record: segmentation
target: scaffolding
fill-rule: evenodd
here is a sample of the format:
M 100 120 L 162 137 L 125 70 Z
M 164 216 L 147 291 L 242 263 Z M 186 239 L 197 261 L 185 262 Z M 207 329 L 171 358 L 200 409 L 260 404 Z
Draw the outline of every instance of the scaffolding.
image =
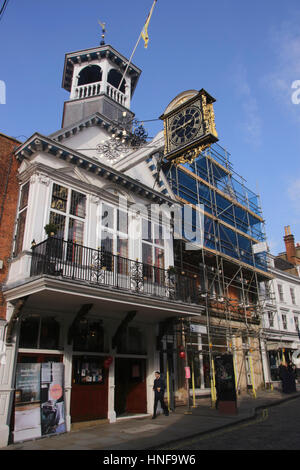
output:
M 203 318 L 207 331 L 207 344 L 203 346 L 209 356 L 210 368 L 211 388 L 213 388 L 214 356 L 220 352 L 219 344 L 235 357 L 240 350 L 245 357 L 245 361 L 241 361 L 240 370 L 235 362 L 236 387 L 238 388 L 243 365 L 247 359 L 251 378 L 253 395 L 256 396 L 256 387 L 254 382 L 253 361 L 252 354 L 258 351 L 261 358 L 261 319 L 265 309 L 266 300 L 270 300 L 261 288 L 261 284 L 268 284 L 273 277 L 268 271 L 267 251 L 255 253 L 254 245 L 265 241 L 264 222 L 260 205 L 259 197 L 245 186 L 245 180 L 233 171 L 228 152 L 216 143 L 198 155 L 196 159 L 190 162 L 182 160 L 165 161 L 161 168 L 177 200 L 183 204 L 188 204 L 195 210 L 202 204 L 204 216 L 204 231 L 203 246 L 197 250 L 185 250 L 185 239 L 174 240 L 174 263 L 177 269 L 195 279 L 205 312 Z M 236 337 L 242 338 L 241 346 L 236 347 Z M 254 348 L 250 341 L 250 337 L 258 339 Z M 214 398 L 212 389 L 212 402 Z

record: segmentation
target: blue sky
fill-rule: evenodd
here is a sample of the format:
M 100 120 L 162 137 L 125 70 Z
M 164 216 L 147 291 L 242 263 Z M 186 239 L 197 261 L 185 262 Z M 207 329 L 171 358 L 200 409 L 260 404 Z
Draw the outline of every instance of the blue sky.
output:
M 183 90 L 204 88 L 218 100 L 215 104 L 216 123 L 221 145 L 230 152 L 235 171 L 246 179 L 248 188 L 260 194 L 269 245 L 274 254 L 283 251 L 284 225 L 290 225 L 296 241 L 300 240 L 300 105 L 292 102 L 292 83 L 300 78 L 300 0 L 253 0 L 249 3 L 238 0 L 216 0 L 212 2 L 197 0 L 158 0 L 149 27 L 149 43 L 147 51 L 141 42 L 132 61 L 143 70 L 132 103 L 132 109 L 140 120 L 157 119 L 172 99 Z M 0 80 L 6 83 L 6 104 L 0 104 L 0 132 L 25 140 L 36 131 L 48 135 L 61 127 L 63 102 L 68 99 L 68 93 L 60 87 L 65 53 L 97 46 L 101 35 L 98 19 L 107 23 L 106 41 L 129 58 L 152 4 L 152 0 L 59 0 L 11 0 L 0 23 Z M 160 120 L 147 124 L 148 133 L 154 136 L 162 127 Z

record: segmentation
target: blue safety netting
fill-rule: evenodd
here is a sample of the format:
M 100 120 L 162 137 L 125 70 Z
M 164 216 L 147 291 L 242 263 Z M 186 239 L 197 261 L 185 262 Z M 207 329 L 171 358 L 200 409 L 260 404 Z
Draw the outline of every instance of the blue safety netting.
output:
M 258 196 L 246 187 L 243 179 L 234 173 L 229 158 L 229 154 L 216 143 L 211 148 L 204 150 L 193 162 L 171 167 L 166 173 L 170 185 L 174 193 L 183 200 L 194 205 L 201 204 L 206 213 L 216 217 L 215 220 L 207 215 L 204 216 L 204 246 L 261 269 L 267 270 L 266 252 L 254 256 L 252 247 L 255 242 L 239 233 L 235 229 L 252 237 L 258 242 L 265 240 L 262 222 Z M 216 219 L 223 221 L 226 225 L 218 223 Z

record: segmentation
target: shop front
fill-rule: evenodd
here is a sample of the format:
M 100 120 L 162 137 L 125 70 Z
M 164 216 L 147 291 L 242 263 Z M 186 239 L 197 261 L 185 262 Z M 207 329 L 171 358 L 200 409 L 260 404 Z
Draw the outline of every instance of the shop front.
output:
M 47 386 L 41 381 L 47 367 L 54 369 L 60 367 L 62 376 L 62 395 L 58 398 L 64 402 L 64 409 L 59 414 L 64 417 L 65 426 L 59 429 L 69 430 L 72 423 L 94 420 L 105 419 L 112 421 L 120 417 L 146 413 L 149 408 L 147 393 L 149 388 L 148 377 L 148 344 L 154 342 L 155 328 L 148 326 L 147 332 L 143 324 L 132 323 L 120 332 L 119 326 L 123 322 L 118 318 L 100 317 L 95 313 L 79 316 L 44 313 L 42 314 L 25 311 L 21 316 L 18 337 L 18 350 L 15 382 L 16 388 L 11 425 L 12 433 L 12 441 L 16 442 L 16 437 L 19 426 L 16 422 L 16 416 L 20 419 L 20 413 L 16 415 L 16 410 L 26 411 L 22 419 L 29 414 L 26 407 L 34 408 L 34 433 L 28 436 L 39 437 L 44 433 L 36 428 L 41 427 L 41 403 L 45 412 L 48 401 L 48 412 L 56 413 L 53 407 L 53 382 L 50 394 L 49 382 Z M 28 374 L 28 383 L 35 383 L 32 397 L 26 385 L 24 390 L 18 385 Z M 28 395 L 28 401 L 23 399 Z M 150 376 L 153 370 L 149 370 Z
M 287 343 L 277 342 L 277 343 L 273 341 L 268 343 L 267 344 L 268 357 L 270 370 L 271 380 L 272 382 L 276 382 L 280 381 L 279 368 L 281 363 L 289 364 L 288 363 L 293 361 L 293 353 L 295 352 L 296 348 L 293 347 L 293 343 Z

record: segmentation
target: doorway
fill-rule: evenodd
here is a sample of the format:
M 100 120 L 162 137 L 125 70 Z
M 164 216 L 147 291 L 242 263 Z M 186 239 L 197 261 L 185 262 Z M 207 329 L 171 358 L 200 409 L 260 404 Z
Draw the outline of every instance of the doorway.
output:
M 71 402 L 70 412 L 72 418 L 72 422 L 86 421 L 107 418 L 108 404 L 108 370 L 105 366 L 105 356 L 73 356 L 73 372 Z
M 115 410 L 117 417 L 140 413 L 147 413 L 146 381 L 146 359 L 134 358 L 115 358 Z

